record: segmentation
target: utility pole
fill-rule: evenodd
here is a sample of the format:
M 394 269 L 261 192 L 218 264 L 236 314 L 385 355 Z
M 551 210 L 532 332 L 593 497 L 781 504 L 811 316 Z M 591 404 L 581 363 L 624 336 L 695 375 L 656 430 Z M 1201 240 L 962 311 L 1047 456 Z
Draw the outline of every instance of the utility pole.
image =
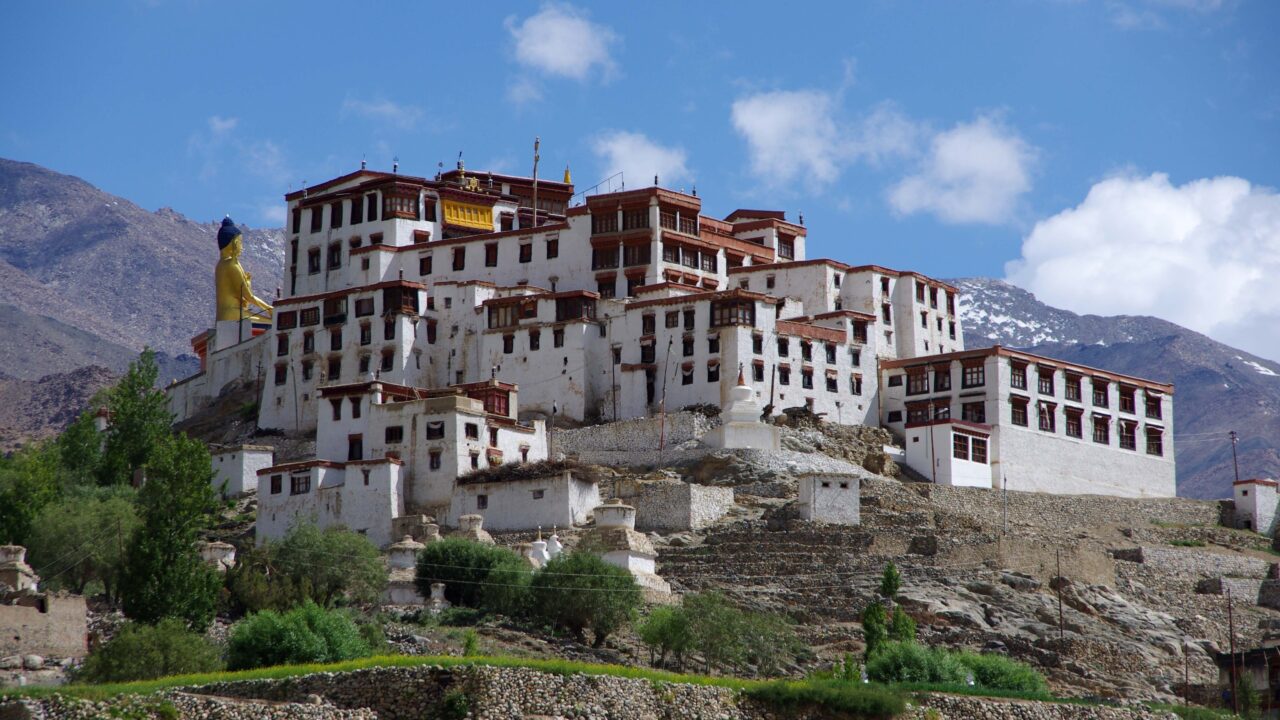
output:
M 1063 578 L 1061 572 L 1060 549 L 1055 549 L 1055 554 L 1057 570 L 1057 582 L 1055 583 L 1057 587 L 1057 595 L 1059 628 L 1059 644 L 1058 651 L 1062 653 L 1064 645 L 1064 632 L 1063 628 L 1064 624 L 1062 593 Z
M 665 449 L 666 389 L 667 385 L 667 375 L 670 365 L 670 356 L 674 340 L 674 334 L 669 339 L 668 347 L 664 361 L 663 372 L 663 382 L 660 403 L 660 439 L 659 456 L 661 461 L 662 456 Z
M 1007 534 L 1008 508 L 1008 484 L 1007 475 L 1002 477 L 1002 534 Z
M 1239 473 L 1237 451 L 1238 435 L 1236 431 L 1232 430 L 1229 434 L 1231 442 L 1235 482 L 1239 482 L 1240 478 Z
M 1189 655 L 1186 637 L 1184 637 L 1183 647 L 1184 657 L 1184 708 L 1189 707 Z
M 1236 660 L 1236 655 L 1234 639 L 1233 609 L 1230 588 L 1226 588 L 1227 604 L 1229 627 L 1229 649 L 1231 656 L 1231 693 L 1233 709 L 1233 713 L 1239 715 L 1238 694 L 1238 687 Z
M 534 156 L 532 180 L 533 188 L 533 227 L 535 228 L 539 225 L 538 218 L 538 178 L 537 173 L 540 157 L 539 153 L 540 143 L 540 137 L 535 137 L 534 150 Z

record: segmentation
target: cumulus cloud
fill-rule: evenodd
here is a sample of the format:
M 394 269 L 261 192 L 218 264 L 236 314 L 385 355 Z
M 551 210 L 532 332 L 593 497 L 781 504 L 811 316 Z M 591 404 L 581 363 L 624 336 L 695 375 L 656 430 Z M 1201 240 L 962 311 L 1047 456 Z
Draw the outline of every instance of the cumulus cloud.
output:
M 344 118 L 352 116 L 356 116 L 391 125 L 404 129 L 409 129 L 415 126 L 422 116 L 422 109 L 411 105 L 405 105 L 383 98 L 369 100 L 357 98 L 349 95 L 344 100 L 340 110 L 340 116 Z
M 774 186 L 801 181 L 812 187 L 833 183 L 846 167 L 860 160 L 876 163 L 891 157 L 908 155 L 914 151 L 922 128 L 889 104 L 880 104 L 862 119 L 846 120 L 839 116 L 837 94 L 820 90 L 807 89 L 762 92 L 740 98 L 731 105 L 731 123 L 747 143 L 751 172 L 766 184 Z
M 568 4 L 544 3 L 538 13 L 518 22 L 514 16 L 506 18 L 505 25 L 513 40 L 515 58 L 522 66 L 541 73 L 585 81 L 597 70 L 603 79 L 609 80 L 617 70 L 611 51 L 619 39 L 610 27 L 591 22 L 584 12 Z
M 1003 223 L 1012 220 L 1018 198 L 1031 188 L 1031 168 L 1037 152 L 1015 132 L 992 118 L 984 116 L 933 136 L 930 149 L 916 173 L 905 178 L 889 190 L 889 203 L 901 215 L 928 211 L 947 223 Z
M 679 182 L 692 179 L 692 175 L 687 165 L 687 155 L 684 149 L 661 145 L 641 133 L 622 131 L 613 131 L 602 134 L 593 140 L 591 148 L 602 164 L 604 177 L 620 171 L 624 173 L 624 178 L 630 187 L 641 187 L 649 185 L 656 174 L 661 184 L 669 187 Z
M 1038 223 L 1023 242 L 1021 258 L 1006 265 L 1006 279 L 1035 293 L 1042 301 L 1081 313 L 1155 315 L 1270 359 L 1280 359 L 1280 304 L 1275 302 L 1275 279 L 1280 276 L 1280 193 L 1235 177 L 1215 177 L 1174 185 L 1165 174 L 1142 177 L 1129 175 L 1110 178 L 1093 185 L 1083 202 Z

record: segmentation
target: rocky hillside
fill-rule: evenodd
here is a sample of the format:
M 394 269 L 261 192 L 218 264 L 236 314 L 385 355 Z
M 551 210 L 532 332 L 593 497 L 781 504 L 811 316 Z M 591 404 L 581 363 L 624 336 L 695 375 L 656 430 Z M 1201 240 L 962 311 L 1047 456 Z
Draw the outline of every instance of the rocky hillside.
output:
M 27 340 L 58 345 L 63 351 L 50 357 L 10 338 L 0 344 L 0 364 L 10 375 L 34 379 L 54 370 L 65 370 L 93 352 L 134 354 L 146 344 L 174 356 L 190 352 L 189 338 L 213 321 L 213 271 L 218 255 L 216 241 L 217 222 L 197 223 L 167 208 L 152 212 L 96 188 L 85 181 L 31 164 L 0 159 L 0 305 L 10 306 L 3 312 L 30 316 L 25 326 L 37 334 Z M 244 266 L 253 274 L 259 294 L 271 297 L 281 275 L 283 259 L 281 230 L 246 230 Z
M 1238 450 L 1241 477 L 1280 477 L 1280 364 L 1238 350 L 1170 322 L 1151 317 L 1079 315 L 1043 304 L 1028 292 L 1005 282 L 986 278 L 952 280 L 961 290 L 966 346 L 974 348 L 999 344 L 1105 369 L 1175 383 L 1175 434 L 1179 495 L 1201 498 L 1228 497 L 1234 474 L 1228 432 L 1235 429 L 1240 435 Z
M 116 376 L 104 367 L 90 365 L 68 372 L 50 374 L 38 380 L 24 380 L 0 376 L 0 452 L 8 451 L 28 440 L 49 436 L 66 427 L 98 390 L 114 382 Z

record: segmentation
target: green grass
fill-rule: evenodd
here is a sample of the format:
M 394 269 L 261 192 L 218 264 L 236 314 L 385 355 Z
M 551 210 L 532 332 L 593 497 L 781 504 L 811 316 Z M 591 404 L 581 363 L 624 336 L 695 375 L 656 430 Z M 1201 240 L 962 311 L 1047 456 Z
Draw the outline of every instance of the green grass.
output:
M 1176 539 L 1169 542 L 1170 546 L 1185 547 L 1205 547 L 1206 543 L 1202 540 L 1190 539 Z
M 1153 704 L 1149 706 L 1154 710 L 1174 713 L 1185 720 L 1225 720 L 1238 717 L 1228 710 L 1200 707 L 1184 707 L 1180 705 L 1173 705 Z
M 828 711 L 866 718 L 892 718 L 905 710 L 905 701 L 902 695 L 882 686 L 862 686 L 836 680 L 805 680 L 801 681 L 776 681 L 757 684 L 742 691 L 749 697 L 769 704 L 778 709 L 791 710 L 807 707 L 819 706 Z
M 1058 698 L 1047 692 L 1040 692 L 998 689 L 979 686 L 972 686 L 962 683 L 895 683 L 887 687 L 900 691 L 919 693 L 940 693 L 981 697 L 990 697 L 1052 702 L 1069 702 L 1065 699 Z

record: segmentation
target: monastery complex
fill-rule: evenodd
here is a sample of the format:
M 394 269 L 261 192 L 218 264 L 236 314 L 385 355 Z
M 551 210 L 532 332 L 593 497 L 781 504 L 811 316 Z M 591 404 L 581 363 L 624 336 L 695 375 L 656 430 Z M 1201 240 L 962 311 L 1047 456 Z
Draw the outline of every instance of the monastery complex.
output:
M 236 259 L 241 239 L 230 219 L 223 224 L 217 324 L 192 340 L 203 369 L 167 391 L 178 420 L 193 416 L 230 384 L 261 382 L 258 427 L 316 436 L 314 459 L 276 464 L 265 448 L 240 448 L 220 472 L 232 490 L 258 491 L 258 539 L 280 537 L 297 517 L 350 526 L 384 546 L 401 538 L 408 519 L 428 515 L 453 528 L 480 514 L 496 529 L 583 523 L 602 500 L 594 486 L 567 472 L 533 485 L 473 482 L 476 471 L 560 457 L 556 435 L 563 428 L 624 422 L 658 422 L 657 443 L 635 433 L 627 450 L 657 455 L 672 437 L 667 414 L 693 406 L 721 408 L 720 423 L 701 440 L 708 447 L 778 450 L 777 430 L 767 421 L 791 408 L 803 408 L 833 423 L 884 427 L 901 446 L 897 456 L 918 478 L 944 485 L 1137 497 L 1174 496 L 1172 386 L 998 347 L 965 350 L 957 288 L 919 273 L 806 257 L 807 229 L 778 211 L 739 209 L 720 219 L 704 215 L 699 196 L 655 186 L 580 196 L 568 179 L 557 182 L 466 170 L 460 165 L 431 179 L 365 169 L 289 194 L 285 285 L 270 304 L 255 297 Z M 809 477 L 801 484 L 808 512 L 842 522 L 857 522 L 856 479 L 848 502 L 849 483 Z M 638 540 L 633 548 L 646 573 L 652 571 Z

